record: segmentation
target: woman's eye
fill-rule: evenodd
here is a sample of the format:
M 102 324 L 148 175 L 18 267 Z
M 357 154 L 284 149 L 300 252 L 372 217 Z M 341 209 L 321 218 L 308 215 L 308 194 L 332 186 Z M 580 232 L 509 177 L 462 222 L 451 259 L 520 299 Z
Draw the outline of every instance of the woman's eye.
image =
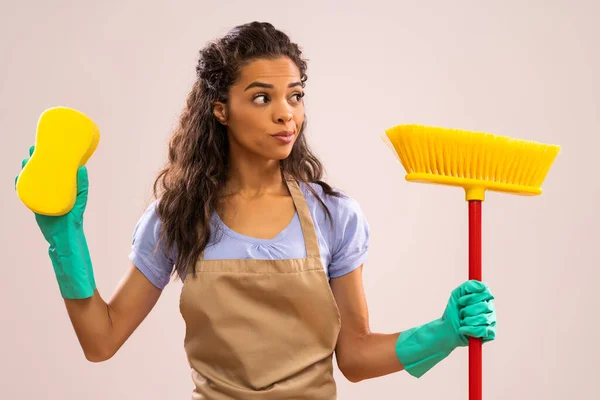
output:
M 303 97 L 304 97 L 304 93 L 296 93 L 291 97 L 294 97 L 296 101 L 297 102 L 301 102 Z
M 267 102 L 267 96 L 263 94 L 260 94 L 253 97 L 253 101 L 256 103 L 263 104 Z M 260 99 L 264 100 L 262 101 L 258 100 Z
M 261 104 L 265 104 L 269 102 L 269 99 L 268 95 L 264 94 L 258 94 L 253 96 L 252 100 L 254 103 Z M 304 93 L 296 93 L 291 96 L 291 97 L 295 102 L 299 103 L 301 102 L 303 97 L 304 97 Z

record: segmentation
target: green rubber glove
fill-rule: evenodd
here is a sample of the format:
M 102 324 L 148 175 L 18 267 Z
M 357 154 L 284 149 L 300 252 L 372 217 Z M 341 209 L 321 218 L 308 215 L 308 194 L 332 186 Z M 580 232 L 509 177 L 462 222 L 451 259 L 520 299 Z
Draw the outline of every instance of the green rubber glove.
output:
M 81 299 L 93 296 L 96 286 L 91 260 L 83 228 L 83 217 L 87 202 L 88 194 L 88 177 L 87 170 L 84 165 L 77 170 L 77 191 L 76 202 L 70 212 L 62 216 L 47 216 L 34 213 L 36 221 L 49 246 L 48 252 L 51 260 L 62 297 L 68 299 Z M 30 159 L 26 157 L 22 163 L 22 169 Z M 29 155 L 33 155 L 34 145 L 29 149 Z M 15 180 L 15 186 L 18 179 L 18 175 Z
M 468 337 L 481 338 L 484 343 L 495 339 L 496 331 L 496 316 L 493 296 L 486 285 L 481 282 L 472 280 L 464 283 L 452 291 L 446 309 L 441 317 L 426 324 L 409 329 L 400 334 L 396 343 L 396 355 L 408 373 L 416 377 L 420 377 L 445 358 L 456 348 L 468 345 Z

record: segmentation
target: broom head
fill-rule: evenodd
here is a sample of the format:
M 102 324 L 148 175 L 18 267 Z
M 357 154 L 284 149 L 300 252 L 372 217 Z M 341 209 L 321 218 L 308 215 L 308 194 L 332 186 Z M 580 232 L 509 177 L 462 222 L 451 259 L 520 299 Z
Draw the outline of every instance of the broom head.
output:
M 407 181 L 455 186 L 465 188 L 467 200 L 484 200 L 485 190 L 530 196 L 542 194 L 541 186 L 560 150 L 560 146 L 546 144 L 487 133 L 412 124 L 403 124 L 387 129 L 383 138 L 392 149 L 405 169 Z

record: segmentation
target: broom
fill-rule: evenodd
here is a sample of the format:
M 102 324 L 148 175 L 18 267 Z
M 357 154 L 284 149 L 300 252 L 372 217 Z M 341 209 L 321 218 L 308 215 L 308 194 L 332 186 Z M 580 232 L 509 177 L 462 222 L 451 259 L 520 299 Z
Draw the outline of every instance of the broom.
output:
M 412 124 L 403 124 L 387 129 L 383 138 L 397 156 L 405 170 L 407 181 L 460 187 L 464 189 L 468 203 L 469 233 L 469 280 L 482 280 L 481 253 L 481 206 L 487 190 L 525 196 L 533 196 L 542 194 L 541 186 L 560 150 L 559 146 L 546 144 L 487 133 Z M 482 400 L 482 339 L 469 337 L 469 400 Z

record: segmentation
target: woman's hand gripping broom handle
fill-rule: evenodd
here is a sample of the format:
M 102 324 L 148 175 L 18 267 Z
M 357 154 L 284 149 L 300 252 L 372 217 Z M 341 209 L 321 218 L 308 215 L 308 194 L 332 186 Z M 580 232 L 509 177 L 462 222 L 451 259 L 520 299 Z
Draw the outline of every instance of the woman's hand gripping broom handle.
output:
M 481 214 L 482 200 L 468 199 L 469 213 L 469 280 L 482 280 L 482 263 Z M 478 338 L 469 337 L 469 400 L 482 400 L 482 340 Z

